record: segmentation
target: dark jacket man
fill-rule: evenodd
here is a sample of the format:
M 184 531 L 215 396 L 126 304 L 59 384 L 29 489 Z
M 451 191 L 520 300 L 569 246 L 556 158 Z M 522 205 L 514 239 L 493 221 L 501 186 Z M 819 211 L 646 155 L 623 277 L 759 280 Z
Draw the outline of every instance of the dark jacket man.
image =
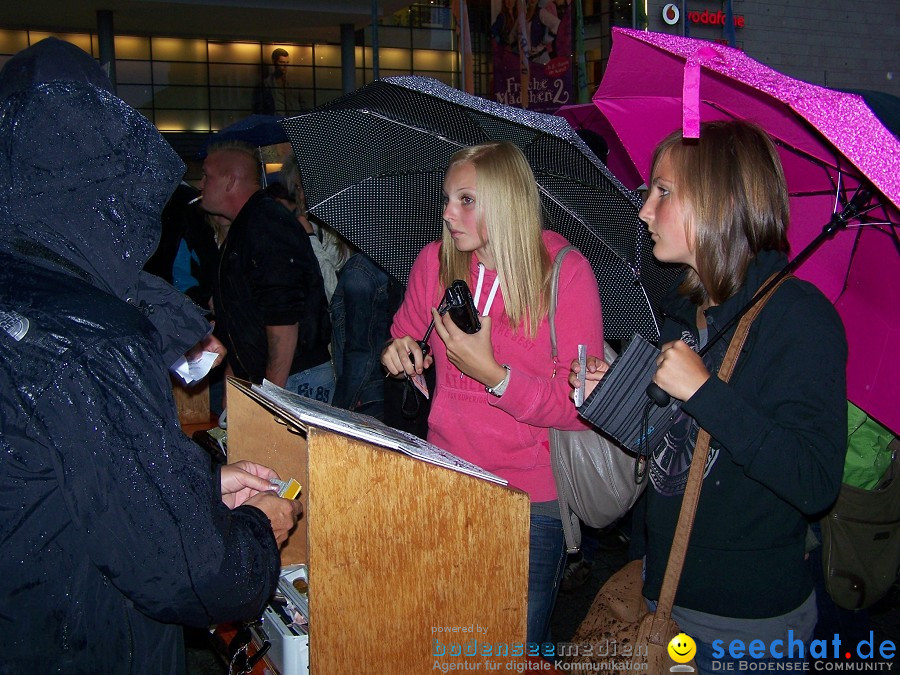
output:
M 272 71 L 254 90 L 252 105 L 253 112 L 257 114 L 274 115 L 281 117 L 296 115 L 303 111 L 305 107 L 302 96 L 297 89 L 290 87 L 288 83 L 288 74 L 290 59 L 289 53 L 284 48 L 277 48 L 271 53 L 272 63 Z
M 236 143 L 211 147 L 203 166 L 203 206 L 207 211 L 230 218 L 232 222 L 221 255 L 214 295 L 217 331 L 228 349 L 229 364 L 235 376 L 257 382 L 265 378 L 282 387 L 289 376 L 329 361 L 330 321 L 322 276 L 308 237 L 294 217 L 282 206 L 259 190 L 258 167 L 252 149 Z

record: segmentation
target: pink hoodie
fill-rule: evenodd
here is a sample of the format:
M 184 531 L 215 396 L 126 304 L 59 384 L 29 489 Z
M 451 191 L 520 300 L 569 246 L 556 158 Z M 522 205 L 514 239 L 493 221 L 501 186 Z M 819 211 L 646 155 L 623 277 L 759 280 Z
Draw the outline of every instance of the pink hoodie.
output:
M 464 375 L 448 361 L 444 343 L 435 333 L 430 340 L 436 367 L 436 383 L 429 420 L 429 441 L 508 480 L 510 485 L 528 493 L 534 503 L 556 499 L 555 483 L 550 466 L 548 428 L 579 429 L 589 426 L 580 420 L 569 396 L 571 390 L 567 380 L 571 361 L 577 357 L 577 344 L 587 344 L 589 354 L 602 354 L 602 323 L 599 292 L 590 264 L 578 251 L 572 251 L 565 258 L 561 269 L 556 319 L 559 360 L 555 367 L 552 361 L 547 319 L 541 323 L 535 339 L 513 333 L 507 322 L 502 295 L 499 289 L 489 311 L 492 321 L 492 340 L 496 361 L 509 365 L 511 370 L 509 385 L 502 397 L 498 398 L 486 392 L 482 384 Z M 433 242 L 424 248 L 413 265 L 404 301 L 394 318 L 391 333 L 393 337 L 410 336 L 421 340 L 430 320 L 430 308 L 437 306 L 443 293 L 439 283 L 439 242 Z M 495 271 L 485 270 L 480 299 L 476 294 L 478 275 L 477 258 L 474 254 L 469 285 L 481 314 L 496 275 Z M 543 238 L 552 259 L 568 242 L 559 234 L 545 230 Z

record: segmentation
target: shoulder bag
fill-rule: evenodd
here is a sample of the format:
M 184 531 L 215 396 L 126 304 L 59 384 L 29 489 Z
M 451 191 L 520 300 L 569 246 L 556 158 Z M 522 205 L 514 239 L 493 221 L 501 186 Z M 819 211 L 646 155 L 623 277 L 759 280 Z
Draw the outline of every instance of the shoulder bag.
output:
M 561 515 L 568 553 L 574 553 L 579 549 L 581 541 L 580 522 L 595 528 L 606 527 L 620 518 L 630 509 L 642 492 L 646 484 L 635 479 L 635 464 L 638 460 L 637 456 L 625 450 L 621 445 L 593 429 L 575 430 L 562 430 L 550 428 L 551 464 L 556 484 Z M 555 322 L 560 269 L 565 255 L 576 247 L 568 246 L 559 251 L 554 261 L 551 279 L 550 304 L 548 319 L 550 328 L 551 352 L 555 363 L 558 357 Z M 611 363 L 617 356 L 614 350 L 604 341 L 604 360 Z
M 888 449 L 893 449 L 891 462 L 879 483 L 870 491 L 843 482 L 835 506 L 821 522 L 824 572 L 826 590 L 837 605 L 846 609 L 857 610 L 869 607 L 886 595 L 896 581 L 900 572 L 900 441 L 894 439 Z

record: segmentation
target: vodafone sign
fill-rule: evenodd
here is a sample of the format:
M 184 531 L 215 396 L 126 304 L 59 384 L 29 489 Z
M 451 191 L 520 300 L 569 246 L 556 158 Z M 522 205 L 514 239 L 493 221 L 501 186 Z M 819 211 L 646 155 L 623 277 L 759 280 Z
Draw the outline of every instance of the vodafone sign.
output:
M 719 25 L 724 26 L 726 22 L 726 15 L 723 11 L 711 12 L 705 9 L 703 12 L 693 11 L 687 13 L 689 19 L 692 23 L 696 23 L 708 25 Z M 737 28 L 743 28 L 745 24 L 744 15 L 733 15 L 734 26 Z
M 693 11 L 687 12 L 687 19 L 694 24 L 715 25 L 725 26 L 726 21 L 726 16 L 723 11 L 711 12 L 708 9 L 703 11 Z M 668 25 L 672 26 L 677 25 L 681 17 L 679 7 L 674 3 L 666 3 L 662 9 L 662 19 Z M 745 24 L 744 16 L 740 15 L 734 15 L 733 20 L 736 28 L 743 28 Z
M 667 3 L 662 9 L 662 20 L 668 25 L 676 25 L 680 18 L 680 12 L 678 7 L 672 3 Z

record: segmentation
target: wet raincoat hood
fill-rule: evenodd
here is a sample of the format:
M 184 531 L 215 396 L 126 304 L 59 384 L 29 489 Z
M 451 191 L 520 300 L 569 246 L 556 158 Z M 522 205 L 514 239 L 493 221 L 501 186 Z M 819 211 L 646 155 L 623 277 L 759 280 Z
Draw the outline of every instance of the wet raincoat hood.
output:
M 184 174 L 184 165 L 171 147 L 145 117 L 111 93 L 109 80 L 91 56 L 70 44 L 50 37 L 19 53 L 6 64 L 0 76 L 0 236 L 0 249 L 42 267 L 79 277 L 94 286 L 140 308 L 161 334 L 167 366 L 207 333 L 209 328 L 199 308 L 167 284 L 141 270 L 159 242 L 161 210 Z
M 159 212 L 184 169 L 172 150 L 144 118 L 109 92 L 101 71 L 86 54 L 66 43 L 48 39 L 12 58 L 0 73 L 0 319 L 0 452 L 0 675 L 27 673 L 180 673 L 185 669 L 181 625 L 199 626 L 258 617 L 274 589 L 279 569 L 278 549 L 267 515 L 248 504 L 230 510 L 222 501 L 221 483 L 208 454 L 186 436 L 179 425 L 167 366 L 209 328 L 197 307 L 168 284 L 140 271 L 160 236 Z M 11 316 L 23 330 L 9 329 Z

